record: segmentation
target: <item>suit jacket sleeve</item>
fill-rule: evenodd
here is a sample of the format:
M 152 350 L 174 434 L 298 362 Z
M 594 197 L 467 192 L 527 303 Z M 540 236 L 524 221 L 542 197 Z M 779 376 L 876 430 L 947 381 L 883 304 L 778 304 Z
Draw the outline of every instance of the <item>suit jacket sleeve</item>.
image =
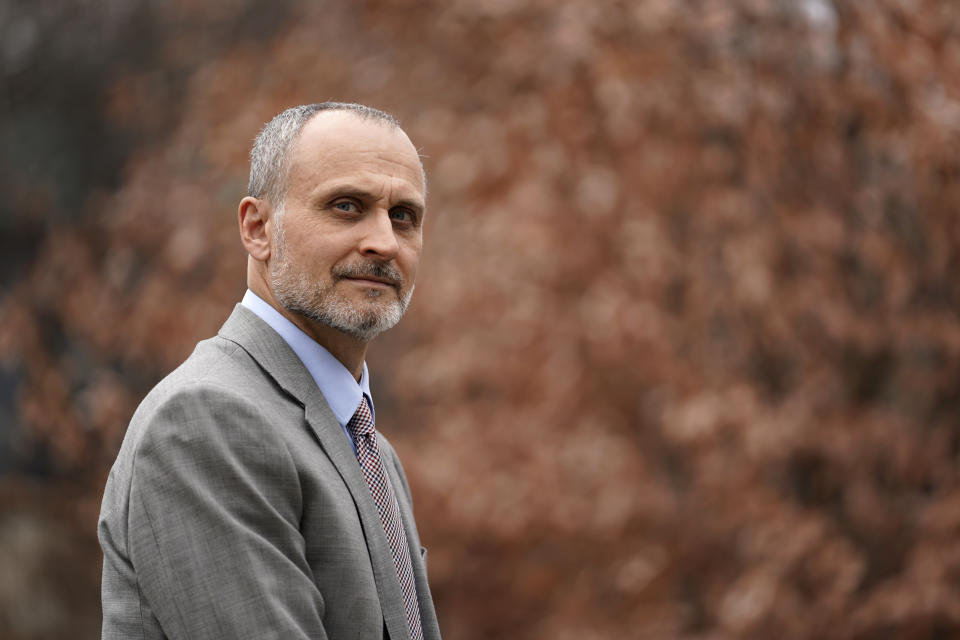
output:
M 323 627 L 324 601 L 313 580 L 298 526 L 302 510 L 302 497 L 295 466 L 283 440 L 271 428 L 270 419 L 239 391 L 203 383 L 171 395 L 154 410 L 132 460 L 129 499 L 128 554 L 138 579 L 140 589 L 169 639 L 245 638 L 326 639 Z

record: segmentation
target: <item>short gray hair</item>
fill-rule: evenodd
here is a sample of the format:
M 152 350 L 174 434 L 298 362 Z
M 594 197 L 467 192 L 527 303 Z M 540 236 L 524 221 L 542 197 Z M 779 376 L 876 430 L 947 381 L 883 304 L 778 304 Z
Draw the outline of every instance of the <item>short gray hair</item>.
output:
M 277 115 L 265 125 L 256 138 L 250 154 L 250 174 L 248 186 L 248 196 L 266 199 L 278 207 L 282 206 L 285 191 L 291 151 L 305 124 L 317 113 L 323 111 L 349 111 L 361 118 L 379 121 L 399 129 L 399 122 L 395 117 L 378 109 L 355 103 L 323 102 L 289 108 Z

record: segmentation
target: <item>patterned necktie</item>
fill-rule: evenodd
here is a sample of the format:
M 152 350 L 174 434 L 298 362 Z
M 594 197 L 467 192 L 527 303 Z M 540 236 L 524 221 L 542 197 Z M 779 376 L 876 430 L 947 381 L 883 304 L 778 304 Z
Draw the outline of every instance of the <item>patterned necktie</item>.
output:
M 366 400 L 362 398 L 357 410 L 347 425 L 355 440 L 359 464 L 366 479 L 383 526 L 396 569 L 405 606 L 407 622 L 412 640 L 422 640 L 423 635 L 409 548 L 401 520 L 398 502 L 387 476 L 380 456 L 373 419 Z

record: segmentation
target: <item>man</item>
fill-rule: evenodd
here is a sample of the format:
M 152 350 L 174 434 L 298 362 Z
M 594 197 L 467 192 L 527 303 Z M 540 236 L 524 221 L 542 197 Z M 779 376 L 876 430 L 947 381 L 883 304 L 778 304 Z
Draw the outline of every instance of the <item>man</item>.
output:
M 370 340 L 399 321 L 412 294 L 421 250 L 425 184 L 418 153 L 392 116 L 357 104 L 325 103 L 292 108 L 275 117 L 258 136 L 252 151 L 249 195 L 239 203 L 239 229 L 248 257 L 248 291 L 216 337 L 199 343 L 187 361 L 151 391 L 134 415 L 105 489 L 98 532 L 103 552 L 103 638 L 253 639 L 440 638 L 406 479 L 393 447 L 375 431 L 365 354 Z

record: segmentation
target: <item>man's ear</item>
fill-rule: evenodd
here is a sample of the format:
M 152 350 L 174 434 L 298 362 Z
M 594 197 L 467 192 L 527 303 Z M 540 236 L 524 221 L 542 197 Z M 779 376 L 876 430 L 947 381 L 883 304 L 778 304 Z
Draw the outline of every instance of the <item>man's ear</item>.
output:
M 270 219 L 271 209 L 267 201 L 249 196 L 242 198 L 238 208 L 238 218 L 241 240 L 244 247 L 250 256 L 261 262 L 265 262 L 271 257 L 271 237 L 267 224 Z

